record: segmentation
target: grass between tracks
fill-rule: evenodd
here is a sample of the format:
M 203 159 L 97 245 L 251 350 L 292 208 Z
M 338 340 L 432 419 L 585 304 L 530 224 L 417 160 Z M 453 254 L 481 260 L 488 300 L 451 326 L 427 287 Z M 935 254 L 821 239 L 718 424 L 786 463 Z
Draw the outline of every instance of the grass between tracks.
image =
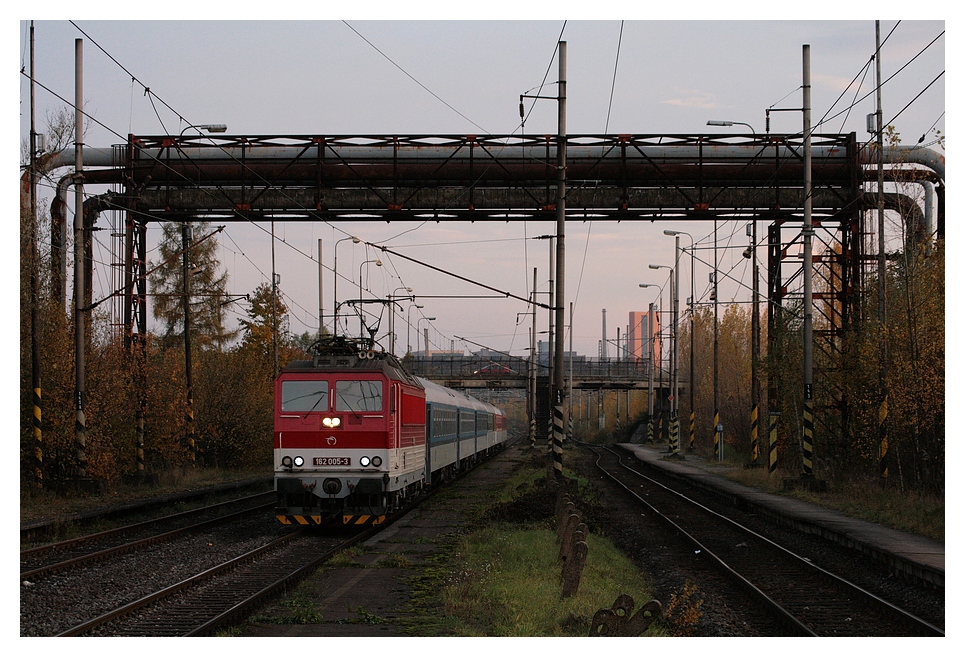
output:
M 443 628 L 449 636 L 503 636 L 520 637 L 587 636 L 593 615 L 597 610 L 610 607 L 621 593 L 629 594 L 639 606 L 651 598 L 648 582 L 630 562 L 604 538 L 590 534 L 587 539 L 588 557 L 577 596 L 561 599 L 555 533 L 544 527 L 520 528 L 497 524 L 465 536 L 455 547 L 450 564 L 459 563 L 459 569 L 449 569 L 435 579 L 442 579 L 441 599 L 444 613 L 429 622 L 415 623 L 411 629 L 418 634 L 438 634 Z M 660 626 L 651 626 L 647 635 L 664 634 Z
M 555 494 L 545 487 L 545 466 L 527 461 L 499 486 L 484 493 L 473 492 L 473 512 L 464 525 L 473 530 L 429 537 L 420 542 L 436 545 L 426 559 L 415 565 L 405 556 L 388 551 L 375 561 L 365 548 L 357 546 L 340 552 L 322 568 L 405 568 L 402 576 L 410 592 L 409 606 L 401 616 L 386 620 L 357 607 L 343 622 L 364 625 L 396 624 L 404 634 L 423 637 L 556 637 L 588 635 L 594 613 L 611 607 L 621 593 L 632 596 L 637 610 L 653 597 L 648 579 L 604 536 L 589 528 L 587 560 L 577 595 L 563 599 L 553 514 Z M 247 621 L 258 625 L 319 623 L 319 585 L 310 578 L 286 599 L 278 601 Z M 440 491 L 430 504 L 447 505 L 470 494 L 451 488 Z M 650 626 L 644 636 L 663 636 L 677 632 L 659 621 Z M 226 637 L 246 634 L 244 626 L 222 632 Z M 586 486 L 581 486 L 577 498 L 592 506 L 592 500 L 584 500 Z M 696 610 L 700 602 L 690 602 L 689 609 Z
M 552 517 L 539 520 L 527 518 L 520 522 L 507 522 L 504 518 L 527 506 L 536 506 L 546 469 L 524 467 L 513 475 L 493 496 L 491 505 L 479 514 L 478 530 L 458 537 L 437 554 L 437 563 L 411 578 L 413 609 L 407 628 L 409 633 L 421 636 L 488 636 L 523 637 L 587 636 L 593 615 L 600 609 L 609 608 L 620 594 L 630 594 L 638 608 L 652 598 L 652 589 L 646 577 L 606 538 L 590 532 L 587 538 L 588 554 L 577 595 L 569 598 L 561 598 L 560 564 L 557 560 L 558 548 Z M 665 636 L 668 632 L 656 622 L 644 636 Z M 499 513 L 500 507 L 509 509 L 508 513 Z

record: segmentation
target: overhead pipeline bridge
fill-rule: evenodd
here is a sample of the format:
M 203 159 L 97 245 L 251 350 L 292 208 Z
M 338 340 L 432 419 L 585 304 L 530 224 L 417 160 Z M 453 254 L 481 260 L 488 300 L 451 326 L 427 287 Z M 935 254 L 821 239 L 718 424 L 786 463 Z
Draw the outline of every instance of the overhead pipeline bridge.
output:
M 125 326 L 130 336 L 146 333 L 146 226 L 152 222 L 373 221 L 556 221 L 557 136 L 441 135 L 381 136 L 132 136 L 125 143 L 108 148 L 85 147 L 83 177 L 67 174 L 60 180 L 52 207 L 52 263 L 55 298 L 66 295 L 67 189 L 73 184 L 110 185 L 112 190 L 85 201 L 85 226 L 92 229 L 101 211 L 126 211 L 123 263 L 125 271 Z M 603 219 L 623 221 L 759 219 L 794 233 L 772 236 L 779 260 L 794 261 L 787 251 L 803 221 L 803 138 L 799 135 L 572 135 L 566 138 L 567 221 Z M 877 178 L 869 168 L 879 161 L 876 151 L 861 147 L 853 134 L 812 135 L 812 214 L 815 227 L 828 233 L 824 244 L 843 280 L 829 284 L 830 294 L 846 309 L 831 324 L 846 327 L 850 293 L 868 256 L 861 251 L 861 211 L 877 205 L 877 197 L 864 192 L 864 184 Z M 914 179 L 937 190 L 939 233 L 944 231 L 944 158 L 927 149 L 904 148 L 885 151 L 885 161 L 915 164 Z M 73 165 L 73 148 L 44 158 L 43 166 L 50 168 Z M 889 194 L 888 207 L 917 209 L 917 204 L 899 194 Z M 923 219 L 913 225 L 912 238 L 925 232 Z M 776 282 L 771 295 L 784 295 L 786 285 Z

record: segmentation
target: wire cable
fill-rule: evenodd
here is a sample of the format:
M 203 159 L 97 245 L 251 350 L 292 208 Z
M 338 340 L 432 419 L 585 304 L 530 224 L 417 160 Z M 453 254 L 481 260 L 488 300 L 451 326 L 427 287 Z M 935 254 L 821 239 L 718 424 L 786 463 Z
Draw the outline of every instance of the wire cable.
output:
M 409 73 L 391 58 L 359 32 L 356 28 L 346 21 L 340 21 L 350 29 L 377 52 L 400 71 L 427 92 L 461 117 L 485 133 L 489 132 L 450 104 Z

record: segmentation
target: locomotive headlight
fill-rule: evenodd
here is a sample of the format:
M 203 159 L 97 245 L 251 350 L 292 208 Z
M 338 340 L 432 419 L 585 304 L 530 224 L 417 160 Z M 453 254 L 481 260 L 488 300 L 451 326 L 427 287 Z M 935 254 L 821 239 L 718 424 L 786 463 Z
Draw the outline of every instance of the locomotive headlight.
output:
M 334 428 L 340 426 L 340 418 L 336 417 L 326 417 L 322 419 L 322 423 L 325 427 L 330 428 Z
M 283 456 L 281 462 L 283 467 L 290 468 L 292 467 L 292 458 L 289 456 Z
M 376 467 L 380 467 L 382 463 L 382 459 L 378 456 L 376 456 L 372 458 L 372 465 Z
M 360 465 L 363 467 L 367 467 L 371 464 L 371 460 L 370 458 L 366 456 L 362 456 L 360 459 Z
M 302 467 L 304 464 L 304 458 L 301 456 L 295 456 L 293 461 L 295 466 L 298 467 Z

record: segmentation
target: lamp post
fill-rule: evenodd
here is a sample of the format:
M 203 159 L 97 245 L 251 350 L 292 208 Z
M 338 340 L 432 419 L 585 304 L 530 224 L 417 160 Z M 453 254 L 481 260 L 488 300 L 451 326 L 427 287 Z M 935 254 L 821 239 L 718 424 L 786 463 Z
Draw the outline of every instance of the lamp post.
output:
M 719 319 L 718 286 L 717 221 L 715 217 L 714 224 L 714 268 L 711 274 L 712 294 L 714 305 L 713 355 L 714 417 L 714 456 L 719 461 L 723 462 L 723 427 L 720 421 L 719 404 Z
M 695 325 L 694 310 L 695 295 L 694 272 L 695 255 L 694 250 L 694 241 L 692 235 L 684 231 L 664 230 L 664 235 L 675 236 L 675 244 L 677 276 L 677 283 L 680 284 L 679 267 L 679 255 L 680 251 L 679 236 L 684 234 L 691 240 L 691 295 L 688 304 L 690 308 L 690 370 L 689 379 L 690 399 L 689 450 L 693 451 L 695 447 L 695 406 L 694 365 L 695 361 L 694 354 L 695 341 L 694 336 Z
M 428 327 L 426 327 L 425 332 L 425 338 L 424 345 L 425 343 L 424 354 L 424 358 L 428 361 L 428 353 L 429 349 L 428 338 Z M 427 322 L 436 320 L 436 317 L 422 317 L 417 320 L 417 339 L 418 335 L 419 326 L 422 321 L 427 321 Z
M 195 423 L 193 405 L 193 371 L 191 341 L 190 282 L 191 271 L 189 265 L 189 252 L 191 248 L 192 234 L 192 225 L 185 220 L 182 224 L 182 239 L 183 315 L 185 358 L 186 404 L 186 438 L 189 458 L 193 465 L 196 459 Z M 183 136 L 185 131 L 191 129 L 216 133 L 226 132 L 227 126 L 223 124 L 202 124 L 200 125 L 188 125 L 182 130 L 179 136 Z
M 423 309 L 425 305 L 420 305 L 413 303 L 411 303 L 407 311 L 407 316 L 406 320 L 407 326 L 407 354 L 411 354 L 411 311 L 413 307 L 419 309 Z
M 654 331 L 654 308 L 655 304 L 652 301 L 649 305 L 648 320 L 648 351 L 649 355 L 648 366 L 648 412 L 649 418 L 647 443 L 653 443 L 654 435 L 653 425 L 654 409 L 654 391 L 653 368 L 655 356 L 655 347 L 656 335 Z M 663 287 L 654 284 L 640 283 L 639 288 L 658 287 L 658 300 L 661 296 Z
M 350 239 L 356 244 L 360 243 L 360 239 L 354 236 L 350 236 L 336 241 L 334 246 L 333 277 L 333 312 L 334 316 L 333 325 L 333 336 L 337 335 L 338 331 L 338 310 L 337 281 L 338 277 L 337 266 L 337 251 L 338 245 L 342 242 Z
M 708 126 L 713 126 L 728 127 L 736 125 L 742 125 L 746 126 L 750 129 L 752 133 L 756 135 L 756 131 L 754 129 L 750 124 L 742 122 L 736 121 L 712 120 L 708 120 L 707 123 Z
M 375 263 L 378 268 L 382 266 L 381 260 L 378 259 L 364 260 L 360 265 L 359 290 L 359 302 L 357 310 L 359 315 L 360 323 L 360 327 L 359 338 L 363 336 L 365 330 L 362 301 L 362 293 L 363 287 L 362 283 L 363 271 L 362 271 L 366 264 L 371 263 Z
M 395 356 L 395 345 L 396 337 L 394 317 L 395 313 L 395 308 L 394 299 L 403 298 L 407 298 L 411 299 L 414 297 L 408 296 L 396 296 L 395 293 L 400 290 L 404 290 L 410 294 L 413 292 L 413 288 L 409 287 L 399 286 L 388 296 L 390 313 L 389 318 L 390 352 Z
M 678 413 L 678 378 L 677 355 L 677 332 L 679 300 L 675 280 L 675 268 L 665 265 L 658 265 L 650 264 L 649 268 L 654 270 L 665 268 L 670 270 L 670 294 L 672 301 L 671 355 L 670 368 L 671 372 L 670 419 L 670 452 L 675 453 L 679 452 Z

